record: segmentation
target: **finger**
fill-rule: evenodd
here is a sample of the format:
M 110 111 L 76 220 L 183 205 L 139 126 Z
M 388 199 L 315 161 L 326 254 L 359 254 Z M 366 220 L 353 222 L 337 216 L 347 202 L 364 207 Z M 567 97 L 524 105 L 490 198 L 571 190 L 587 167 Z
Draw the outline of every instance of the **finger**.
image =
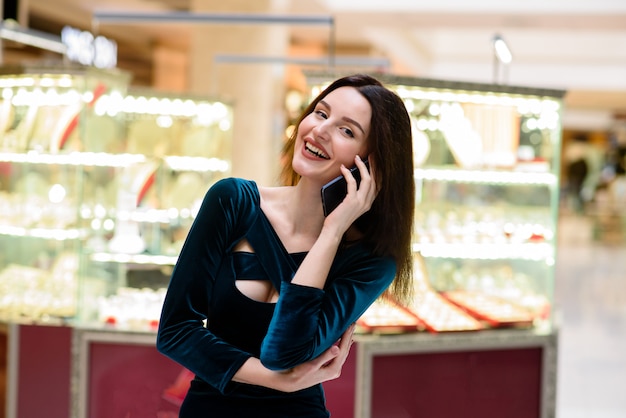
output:
M 341 339 L 339 349 L 340 347 L 340 354 L 337 358 L 333 359 L 332 364 L 336 367 L 342 368 L 344 364 L 349 356 L 351 347 L 353 342 L 353 329 L 351 326 L 344 334 Z
M 371 181 L 371 177 L 370 172 L 367 166 L 364 161 L 363 161 L 359 155 L 355 155 L 355 163 L 357 167 L 359 170 L 361 179 L 361 183 L 365 183 L 365 187 L 368 187 L 369 182 Z
M 361 181 L 360 185 L 358 189 L 358 194 L 360 200 L 366 209 L 368 211 L 377 194 L 377 188 L 376 184 L 375 179 L 370 170 L 357 154 L 355 158 L 355 163 L 360 171 L 361 177 Z
M 367 167 L 365 163 L 359 155 L 357 154 L 355 157 L 355 163 L 358 168 L 359 168 L 360 172 L 362 178 L 369 177 L 369 172 Z
M 350 194 L 357 190 L 356 181 L 351 171 L 342 164 L 341 169 L 342 174 L 346 180 L 347 184 L 347 190 L 348 194 Z
M 340 355 L 341 349 L 338 345 L 334 344 L 313 361 L 319 365 L 325 365 L 333 360 Z
M 354 331 L 357 325 L 353 324 L 349 327 L 348 327 L 342 336 L 339 345 L 339 347 L 342 351 L 350 347 L 351 343 L 352 345 Z

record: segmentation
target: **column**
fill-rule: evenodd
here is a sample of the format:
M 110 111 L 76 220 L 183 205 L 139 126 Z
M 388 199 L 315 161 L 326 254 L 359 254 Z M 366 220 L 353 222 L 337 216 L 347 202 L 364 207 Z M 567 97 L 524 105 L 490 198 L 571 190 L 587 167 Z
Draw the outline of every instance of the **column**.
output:
M 193 30 L 189 58 L 189 92 L 213 96 L 229 101 L 234 108 L 233 175 L 254 180 L 261 185 L 276 185 L 279 169 L 279 155 L 284 127 L 283 102 L 285 90 L 285 66 L 281 64 L 216 62 L 216 56 L 233 55 L 255 57 L 283 57 L 287 55 L 289 40 L 289 27 L 285 25 L 240 23 L 236 24 L 198 24 Z M 282 1 L 262 0 L 232 0 L 225 2 L 218 0 L 192 0 L 191 9 L 196 12 L 206 13 L 271 14 L 282 14 Z

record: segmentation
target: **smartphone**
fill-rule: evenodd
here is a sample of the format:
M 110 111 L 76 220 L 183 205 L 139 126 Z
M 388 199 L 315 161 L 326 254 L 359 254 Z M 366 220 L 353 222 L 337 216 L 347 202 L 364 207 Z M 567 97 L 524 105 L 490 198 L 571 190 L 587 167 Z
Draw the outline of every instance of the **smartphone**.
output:
M 343 200 L 347 194 L 347 182 L 344 176 L 340 175 L 323 186 L 321 190 L 321 194 L 324 216 L 328 216 Z M 352 174 L 356 181 L 358 189 L 361 179 L 360 172 L 357 165 L 350 169 L 350 173 Z M 365 159 L 364 163 L 369 171 L 369 161 Z

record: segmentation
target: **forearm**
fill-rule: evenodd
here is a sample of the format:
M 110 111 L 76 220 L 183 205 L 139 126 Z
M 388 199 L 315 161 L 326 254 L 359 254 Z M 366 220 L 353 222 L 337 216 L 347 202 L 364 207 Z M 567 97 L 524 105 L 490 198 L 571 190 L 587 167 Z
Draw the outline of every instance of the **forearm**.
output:
M 285 372 L 275 371 L 270 370 L 263 366 L 259 359 L 252 357 L 250 357 L 235 374 L 232 379 L 235 382 L 261 386 L 277 390 L 288 392 L 289 390 L 285 377 Z
M 325 285 L 329 271 L 342 238 L 342 234 L 332 228 L 325 227 L 305 258 L 290 283 L 323 289 Z
M 329 271 L 344 234 L 361 215 L 369 210 L 377 192 L 376 186 L 363 162 L 357 154 L 355 161 L 361 172 L 361 187 L 357 188 L 355 179 L 346 167 L 341 167 L 342 174 L 346 177 L 348 193 L 341 204 L 329 215 L 325 218 L 321 233 L 293 278 L 291 283 L 323 289 L 325 285 Z
M 314 358 L 336 341 L 344 330 L 359 317 L 376 298 L 380 295 L 393 279 L 395 272 L 395 262 L 390 258 L 375 257 L 361 245 L 354 245 L 342 250 L 339 256 L 334 252 L 328 254 L 327 258 L 333 257 L 331 268 L 324 266 L 322 258 L 318 257 L 321 252 L 310 254 L 311 258 L 304 261 L 314 261 L 307 268 L 303 261 L 295 276 L 312 278 L 319 277 L 325 284 L 323 288 L 287 282 L 281 284 L 280 295 L 273 317 L 261 347 L 260 358 L 264 366 L 272 370 L 282 370 Z M 323 243 L 322 238 L 315 245 Z M 322 249 L 331 247 L 326 244 Z
M 233 377 L 231 381 L 260 386 L 285 392 L 292 392 L 310 387 L 339 377 L 344 363 L 349 353 L 355 326 L 351 326 L 342 336 L 338 343 L 332 346 L 316 358 L 284 371 L 273 371 L 263 366 L 259 359 L 251 357 L 240 367 Z
M 306 388 L 322 382 L 318 376 L 317 378 L 310 373 L 296 372 L 294 368 L 282 371 L 273 371 L 263 366 L 259 359 L 250 357 L 242 366 L 233 377 L 232 381 L 248 384 L 260 386 L 284 392 L 292 392 Z

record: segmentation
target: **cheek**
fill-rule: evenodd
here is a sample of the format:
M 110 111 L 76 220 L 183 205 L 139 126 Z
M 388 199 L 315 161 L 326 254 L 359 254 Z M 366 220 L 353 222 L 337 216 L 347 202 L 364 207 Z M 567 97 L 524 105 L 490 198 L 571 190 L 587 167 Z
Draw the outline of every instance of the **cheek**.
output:
M 354 166 L 354 161 L 353 159 L 356 154 L 364 158 L 367 156 L 367 147 L 364 145 L 355 143 L 354 141 L 336 141 L 334 147 L 336 157 L 337 156 L 341 155 L 340 159 L 342 163 L 348 167 Z
M 370 150 L 369 143 L 366 141 L 359 146 L 358 155 L 359 155 L 363 158 L 367 157 L 367 156 L 370 152 Z
M 303 144 L 305 135 L 307 131 L 307 127 L 302 124 L 300 124 L 297 129 L 294 145 L 296 147 Z
M 298 131 L 301 132 L 306 132 L 310 131 L 313 127 L 315 123 L 313 116 L 313 114 L 310 114 L 304 118 L 300 123 L 298 126 Z

